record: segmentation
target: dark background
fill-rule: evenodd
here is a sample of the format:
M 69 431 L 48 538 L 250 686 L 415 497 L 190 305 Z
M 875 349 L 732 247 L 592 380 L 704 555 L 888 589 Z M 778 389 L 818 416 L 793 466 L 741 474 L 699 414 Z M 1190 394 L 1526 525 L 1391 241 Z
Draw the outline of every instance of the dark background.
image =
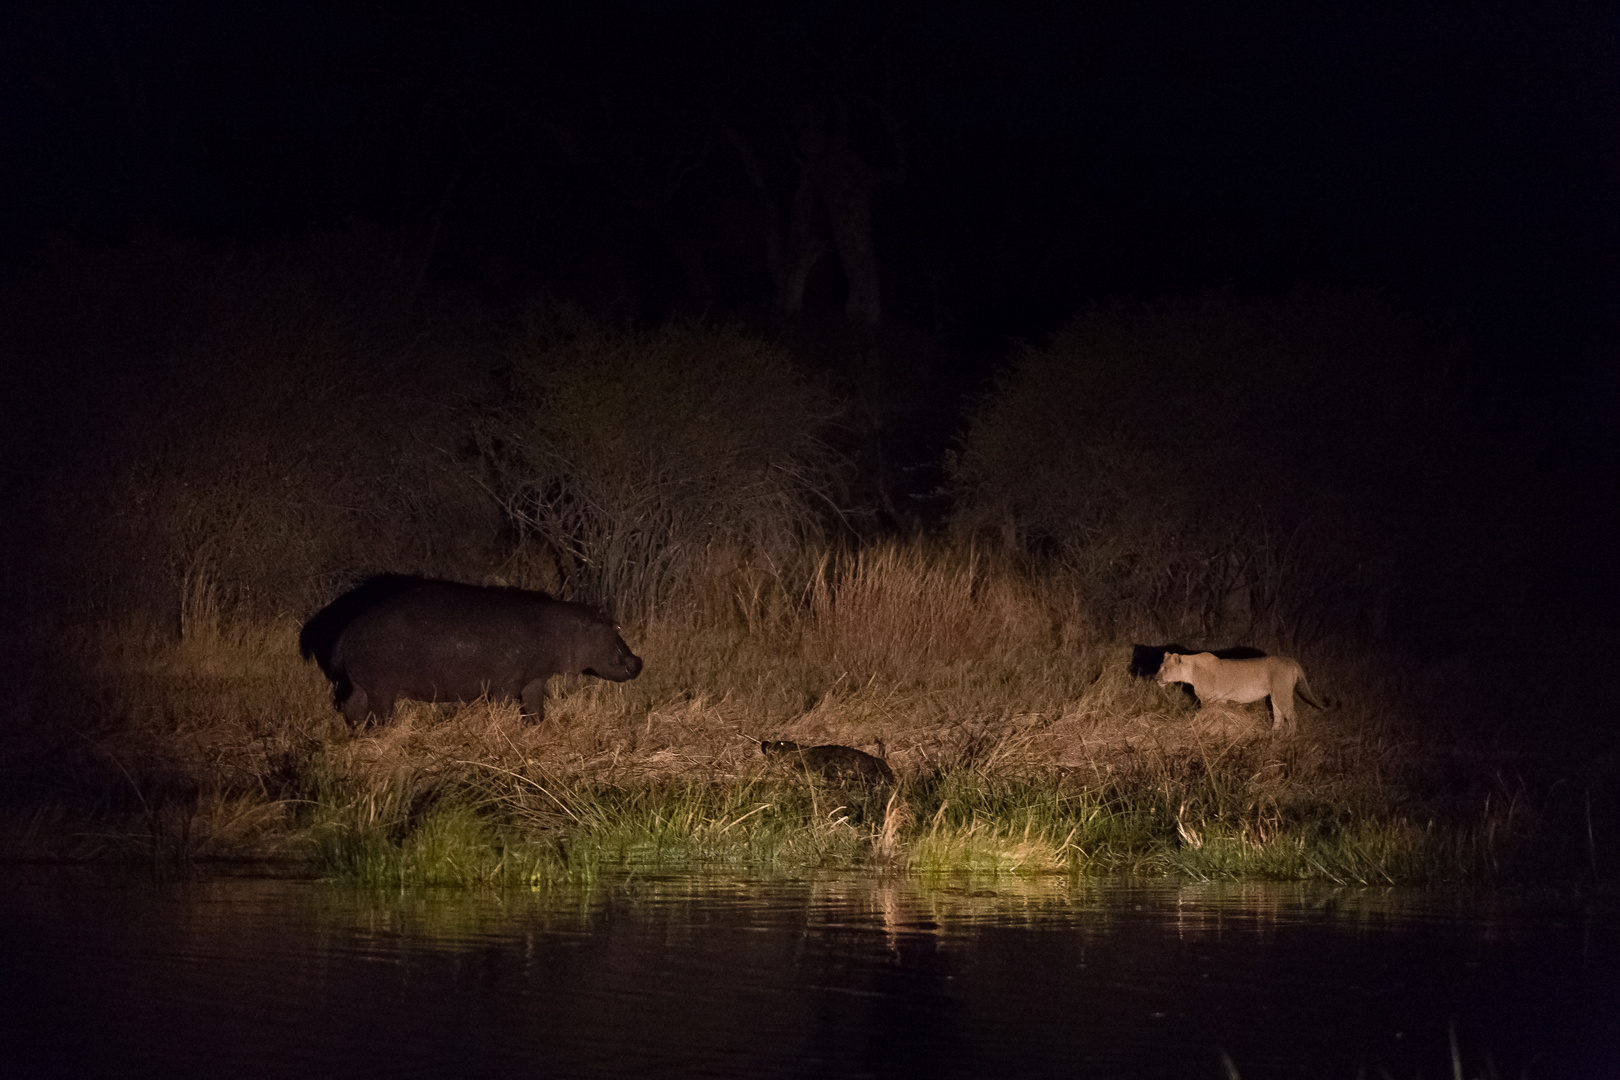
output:
M 876 433 L 853 441 L 876 495 L 893 506 L 937 486 L 939 456 L 962 431 L 962 405 L 1024 341 L 1040 341 L 1088 305 L 1154 303 L 1218 292 L 1243 302 L 1342 290 L 1373 295 L 1449 358 L 1446 379 L 1483 472 L 1511 466 L 1559 494 L 1572 562 L 1557 587 L 1598 609 L 1613 603 L 1601 553 L 1615 526 L 1616 263 L 1620 169 L 1620 58 L 1614 7 L 1595 3 L 1357 3 L 942 3 L 258 4 L 61 4 L 8 6 L 0 21 L 0 247 L 12 294 L 47 278 L 63 246 L 104 250 L 165 238 L 217 253 L 269 251 L 315 236 L 364 232 L 399 254 L 421 296 L 470 296 L 496 325 L 543 292 L 602 316 L 647 325 L 676 315 L 739 319 L 786 342 L 843 388 Z M 17 413 L 72 411 L 49 348 L 17 349 L 8 396 Z M 799 299 L 788 304 L 770 261 L 771 242 L 792 257 L 795 194 L 812 189 L 797 241 L 819 247 Z M 48 425 L 33 424 L 28 445 L 7 450 L 13 477 L 50 455 Z M 834 162 L 851 199 L 836 207 L 825 184 L 803 187 L 816 162 Z M 837 232 L 868 206 L 870 251 L 846 253 Z

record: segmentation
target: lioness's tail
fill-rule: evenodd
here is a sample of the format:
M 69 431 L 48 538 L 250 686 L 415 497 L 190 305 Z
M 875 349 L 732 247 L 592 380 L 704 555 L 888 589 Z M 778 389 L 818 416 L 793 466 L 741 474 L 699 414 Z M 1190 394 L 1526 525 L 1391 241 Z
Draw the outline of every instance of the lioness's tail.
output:
M 1325 711 L 1333 706 L 1333 702 L 1327 702 L 1327 698 L 1320 702 L 1314 696 L 1304 675 L 1302 670 L 1295 686 L 1296 695 L 1308 704 L 1319 710 Z

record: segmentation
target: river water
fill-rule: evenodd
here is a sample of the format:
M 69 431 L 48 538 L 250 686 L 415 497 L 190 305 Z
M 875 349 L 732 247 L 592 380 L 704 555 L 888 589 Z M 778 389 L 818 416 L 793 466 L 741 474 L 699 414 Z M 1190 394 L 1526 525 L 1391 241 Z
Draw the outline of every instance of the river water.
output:
M 1466 1076 L 1620 1078 L 1620 907 L 1571 894 L 1039 879 L 928 880 L 832 872 L 793 880 L 626 876 L 583 890 L 379 893 L 320 881 L 225 877 L 170 881 L 84 870 L 9 866 L 0 899 L 0 1077 L 1178 1077 L 1280 1077 L 1453 1077 L 1453 1038 Z

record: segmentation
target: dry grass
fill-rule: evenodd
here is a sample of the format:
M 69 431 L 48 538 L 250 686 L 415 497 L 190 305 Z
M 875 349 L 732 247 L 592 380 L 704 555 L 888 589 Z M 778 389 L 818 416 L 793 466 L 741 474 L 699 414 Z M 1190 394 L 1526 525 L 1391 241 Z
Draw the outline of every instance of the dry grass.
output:
M 1315 687 L 1344 702 L 1340 709 L 1304 713 L 1297 735 L 1274 735 L 1264 705 L 1193 709 L 1179 693 L 1128 676 L 1129 644 L 1091 640 L 1074 589 L 966 551 L 914 543 L 819 558 L 798 582 L 733 570 L 707 587 L 704 602 L 625 631 L 647 664 L 641 679 L 623 685 L 576 677 L 555 682 L 542 725 L 525 723 L 513 703 L 402 704 L 392 723 L 355 735 L 333 710 L 326 681 L 297 655 L 295 622 L 227 623 L 202 595 L 188 594 L 187 632 L 178 638 L 146 628 L 101 628 L 70 645 L 77 692 L 31 734 L 36 753 L 13 756 L 57 809 L 13 816 L 6 846 L 15 852 L 130 852 L 191 858 L 332 855 L 332 837 L 375 833 L 397 847 L 485 815 L 512 831 L 499 850 L 556 841 L 588 826 L 616 852 L 680 849 L 716 859 L 728 843 L 775 861 L 877 860 L 927 871 L 1161 870 L 1201 875 L 1321 876 L 1376 880 L 1411 861 L 1414 823 L 1457 808 L 1420 803 L 1413 782 L 1427 749 L 1412 731 L 1401 683 L 1352 658 L 1302 656 Z M 894 792 L 820 791 L 773 770 L 756 750 L 762 738 L 841 743 L 885 754 L 901 779 Z M 1524 830 L 1509 800 L 1487 796 L 1460 828 L 1506 843 Z M 1362 837 L 1371 868 L 1311 846 L 1346 836 Z M 468 820 L 427 813 L 454 793 Z M 466 880 L 514 865 L 505 854 Z

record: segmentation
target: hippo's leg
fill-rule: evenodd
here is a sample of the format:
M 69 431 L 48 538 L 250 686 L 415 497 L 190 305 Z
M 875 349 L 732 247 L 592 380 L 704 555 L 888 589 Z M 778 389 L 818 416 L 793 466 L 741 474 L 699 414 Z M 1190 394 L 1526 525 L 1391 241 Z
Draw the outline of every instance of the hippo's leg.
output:
M 374 721 L 379 724 L 386 723 L 392 714 L 396 695 L 391 688 L 376 688 L 369 694 L 359 686 L 355 686 L 348 699 L 344 702 L 343 711 L 350 724 L 357 729 L 366 727 Z
M 522 715 L 533 722 L 537 723 L 543 720 L 543 710 L 546 678 L 534 679 L 523 687 L 521 694 Z
M 368 694 L 358 686 L 351 685 L 348 694 L 341 704 L 341 710 L 351 727 L 360 728 L 365 725 L 369 710 Z

